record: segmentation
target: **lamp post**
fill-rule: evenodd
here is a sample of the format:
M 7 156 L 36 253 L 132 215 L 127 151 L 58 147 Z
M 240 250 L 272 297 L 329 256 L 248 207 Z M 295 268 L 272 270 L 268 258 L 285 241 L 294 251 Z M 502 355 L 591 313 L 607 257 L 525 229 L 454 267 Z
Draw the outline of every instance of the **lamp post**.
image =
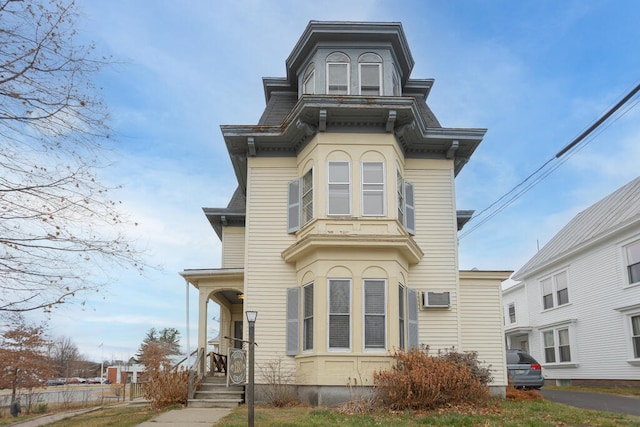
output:
M 249 379 L 248 402 L 248 427 L 254 427 L 254 356 L 255 334 L 255 324 L 258 312 L 254 311 L 247 311 L 246 316 L 249 326 Z

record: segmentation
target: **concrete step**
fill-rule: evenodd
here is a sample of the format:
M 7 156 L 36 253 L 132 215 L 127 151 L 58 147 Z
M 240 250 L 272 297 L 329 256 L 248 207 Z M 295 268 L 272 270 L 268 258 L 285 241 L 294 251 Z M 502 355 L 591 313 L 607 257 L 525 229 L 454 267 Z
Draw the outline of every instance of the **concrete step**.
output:
M 236 399 L 188 399 L 188 407 L 193 408 L 234 408 L 238 406 L 242 403 L 242 400 Z

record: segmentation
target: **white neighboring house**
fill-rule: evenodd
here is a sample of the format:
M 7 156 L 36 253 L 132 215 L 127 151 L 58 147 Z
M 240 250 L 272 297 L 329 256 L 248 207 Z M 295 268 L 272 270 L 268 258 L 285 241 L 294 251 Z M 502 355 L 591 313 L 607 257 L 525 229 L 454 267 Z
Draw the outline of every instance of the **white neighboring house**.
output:
M 548 380 L 555 380 L 558 385 L 581 384 L 640 385 L 640 176 L 577 215 L 512 277 L 522 282 L 502 291 L 505 316 L 505 337 L 508 348 L 525 348 L 542 364 L 544 377 Z

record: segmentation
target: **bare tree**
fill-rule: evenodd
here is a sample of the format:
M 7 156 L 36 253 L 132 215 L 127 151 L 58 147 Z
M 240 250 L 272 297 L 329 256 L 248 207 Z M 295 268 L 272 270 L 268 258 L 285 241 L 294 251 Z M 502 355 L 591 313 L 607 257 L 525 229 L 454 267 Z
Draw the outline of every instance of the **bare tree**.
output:
M 111 199 L 110 192 L 114 189 L 100 183 L 97 172 L 108 164 L 105 155 L 106 143 L 110 142 L 107 112 L 99 93 L 92 83 L 92 77 L 111 60 L 97 56 L 93 44 L 83 45 L 75 29 L 78 13 L 73 0 L 32 0 L 28 1 L 0 0 L 0 150 L 0 312 L 17 312 L 41 309 L 48 310 L 85 291 L 99 290 L 104 283 L 88 274 L 98 269 L 105 271 L 114 265 L 141 268 L 140 257 L 125 237 L 123 227 L 128 221 L 120 212 L 120 202 Z
M 57 376 L 62 377 L 66 377 L 75 376 L 76 367 L 81 359 L 79 351 L 77 347 L 69 337 L 60 337 L 53 341 L 51 348 L 51 355 L 50 353 L 51 362 L 57 373 Z
M 4 325 L 0 340 L 0 388 L 9 388 L 12 392 L 12 401 L 15 400 L 18 390 L 30 391 L 35 388 L 42 386 L 43 380 L 49 377 L 52 372 L 47 353 L 47 343 L 45 326 L 29 324 L 21 314 L 15 314 L 9 318 L 9 324 Z

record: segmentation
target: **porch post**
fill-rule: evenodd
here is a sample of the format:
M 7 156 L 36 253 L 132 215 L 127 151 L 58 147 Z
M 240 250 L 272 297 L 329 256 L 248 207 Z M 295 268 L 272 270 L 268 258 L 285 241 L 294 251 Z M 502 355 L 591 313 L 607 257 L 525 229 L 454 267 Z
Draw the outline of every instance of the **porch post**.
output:
M 206 356 L 207 334 L 207 319 L 208 315 L 207 311 L 208 307 L 208 302 L 209 290 L 201 288 L 199 290 L 198 322 L 198 350 L 203 349 L 205 357 Z M 202 370 L 201 366 L 198 366 L 198 373 L 205 376 L 206 372 L 201 372 Z

